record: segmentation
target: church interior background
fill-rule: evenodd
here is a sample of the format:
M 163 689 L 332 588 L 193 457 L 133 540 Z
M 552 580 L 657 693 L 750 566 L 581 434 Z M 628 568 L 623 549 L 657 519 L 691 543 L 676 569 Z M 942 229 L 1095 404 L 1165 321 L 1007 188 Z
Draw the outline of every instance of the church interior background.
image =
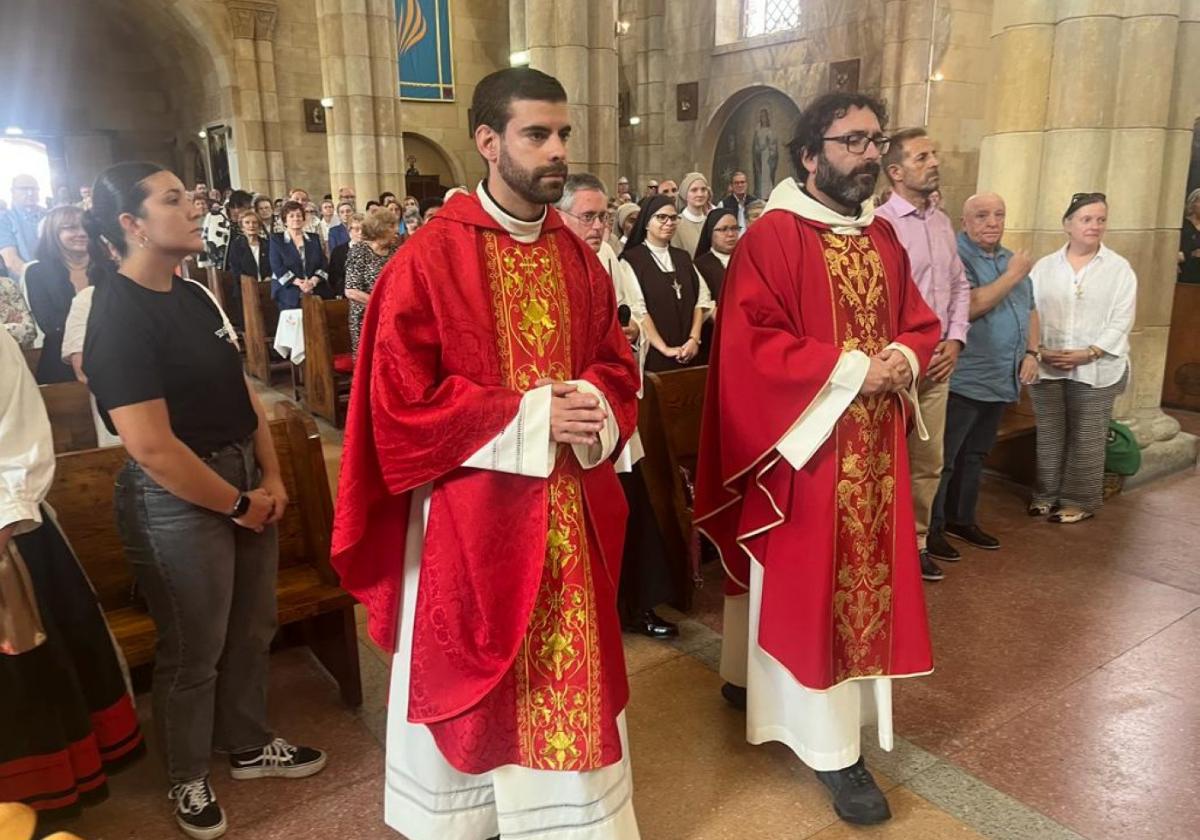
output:
M 18 169 L 38 176 L 45 196 L 64 186 L 73 195 L 116 160 L 149 159 L 169 165 L 183 180 L 280 196 L 297 186 L 317 197 L 351 184 L 361 198 L 388 190 L 424 198 L 480 178 L 468 107 L 477 80 L 500 67 L 524 63 L 557 76 L 567 89 L 572 117 L 571 166 L 613 184 L 624 175 L 637 196 L 645 182 L 701 171 L 721 196 L 734 170 L 746 171 L 755 196 L 792 174 L 785 145 L 801 108 L 827 90 L 867 91 L 888 103 L 891 128 L 925 126 L 940 148 L 943 205 L 958 227 L 958 209 L 972 193 L 992 189 L 1008 202 L 1006 245 L 1042 256 L 1061 244 L 1060 212 L 1075 191 L 1106 192 L 1111 208 L 1106 243 L 1129 259 L 1140 281 L 1130 386 L 1115 408 L 1142 448 L 1143 467 L 1101 519 L 1074 533 L 1048 532 L 1027 521 L 1021 500 L 997 478 L 984 491 L 992 518 L 1009 536 L 1004 559 L 973 559 L 929 597 L 937 673 L 897 691 L 898 749 L 869 757 L 885 779 L 898 817 L 872 837 L 933 838 L 1179 838 L 1200 836 L 1195 780 L 1200 777 L 1200 552 L 1196 550 L 1197 436 L 1200 405 L 1200 359 L 1172 355 L 1173 339 L 1195 330 L 1197 310 L 1176 307 L 1176 258 L 1185 194 L 1200 186 L 1200 2 L 1193 0 L 38 0 L 0 0 L 1 191 Z M 737 717 L 720 703 L 715 663 L 720 637 L 719 576 L 713 572 L 670 645 L 629 637 L 635 794 L 643 836 L 660 840 L 853 836 L 829 814 L 817 786 L 785 749 L 747 747 Z M 238 827 L 236 837 L 387 837 L 380 815 L 386 657 L 362 637 L 365 701 L 358 711 L 340 706 L 335 688 L 300 649 L 277 653 L 272 691 L 280 726 L 335 747 L 330 772 L 299 789 L 266 786 L 253 824 Z M 113 799 L 70 828 L 84 838 L 166 838 L 155 783 L 141 770 L 114 782 Z M 322 425 L 327 461 L 335 478 L 341 433 Z

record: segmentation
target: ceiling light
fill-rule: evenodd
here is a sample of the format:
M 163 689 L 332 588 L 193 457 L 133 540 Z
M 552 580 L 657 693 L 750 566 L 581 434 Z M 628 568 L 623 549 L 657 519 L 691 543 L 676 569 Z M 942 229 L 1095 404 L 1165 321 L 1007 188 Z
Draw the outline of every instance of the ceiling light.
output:
M 939 70 L 931 76 L 931 81 L 938 82 L 943 81 L 944 77 L 943 73 Z
M 323 108 L 330 109 L 334 107 L 334 99 L 331 97 L 325 97 L 320 100 L 320 103 Z
M 20 136 L 24 134 L 24 130 L 17 126 L 9 126 L 4 129 L 5 135 L 12 136 Z
M 630 126 L 638 126 L 641 122 L 641 118 L 637 115 L 629 117 L 628 122 Z
M 530 54 L 528 50 L 522 50 L 510 54 L 510 65 L 514 67 L 525 66 L 529 65 L 530 61 Z
M 202 129 L 196 135 L 201 139 L 206 139 L 208 135 L 206 130 Z

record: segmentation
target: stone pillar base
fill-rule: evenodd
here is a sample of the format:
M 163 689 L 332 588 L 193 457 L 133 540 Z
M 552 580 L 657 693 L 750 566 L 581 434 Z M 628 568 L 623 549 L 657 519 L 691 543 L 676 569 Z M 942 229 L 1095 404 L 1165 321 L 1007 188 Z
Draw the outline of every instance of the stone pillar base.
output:
M 1173 473 L 1195 468 L 1200 457 L 1200 438 L 1181 431 L 1169 440 L 1154 442 L 1141 450 L 1142 463 L 1138 473 L 1127 478 L 1124 484 L 1125 490 L 1143 486 Z

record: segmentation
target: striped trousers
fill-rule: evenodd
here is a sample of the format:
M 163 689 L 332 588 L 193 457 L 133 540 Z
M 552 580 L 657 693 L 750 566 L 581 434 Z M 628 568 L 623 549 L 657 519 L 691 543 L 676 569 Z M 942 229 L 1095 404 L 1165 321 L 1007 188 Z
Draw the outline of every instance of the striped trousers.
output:
M 1032 503 L 1074 507 L 1092 513 L 1102 505 L 1104 466 L 1108 427 L 1116 397 L 1124 391 L 1128 376 L 1128 372 L 1114 385 L 1098 388 L 1067 379 L 1042 380 L 1030 387 L 1036 423 L 1037 484 Z

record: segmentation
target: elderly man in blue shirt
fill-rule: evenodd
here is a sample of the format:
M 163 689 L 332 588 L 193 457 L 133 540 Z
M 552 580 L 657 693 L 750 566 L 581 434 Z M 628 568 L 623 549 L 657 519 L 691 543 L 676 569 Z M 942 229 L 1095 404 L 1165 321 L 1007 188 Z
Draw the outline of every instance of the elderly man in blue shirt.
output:
M 35 177 L 25 174 L 14 176 L 12 183 L 12 207 L 0 214 L 0 256 L 7 266 L 12 277 L 18 280 L 22 277 L 26 263 L 33 261 L 38 239 L 38 227 L 46 211 L 39 206 L 39 186 Z
M 961 557 L 946 538 L 951 537 L 982 549 L 999 549 L 1000 541 L 980 528 L 975 516 L 984 461 L 993 444 L 1006 406 L 1019 400 L 1021 386 L 1036 381 L 1038 328 L 1032 285 L 1028 275 L 1034 261 L 1026 251 L 1014 253 L 1000 244 L 1005 230 L 1005 205 L 1001 197 L 993 193 L 981 193 L 966 200 L 956 246 L 971 288 L 969 311 L 970 340 L 961 353 L 950 383 L 944 444 L 944 465 L 933 507 L 928 549 L 933 558 L 953 561 Z

